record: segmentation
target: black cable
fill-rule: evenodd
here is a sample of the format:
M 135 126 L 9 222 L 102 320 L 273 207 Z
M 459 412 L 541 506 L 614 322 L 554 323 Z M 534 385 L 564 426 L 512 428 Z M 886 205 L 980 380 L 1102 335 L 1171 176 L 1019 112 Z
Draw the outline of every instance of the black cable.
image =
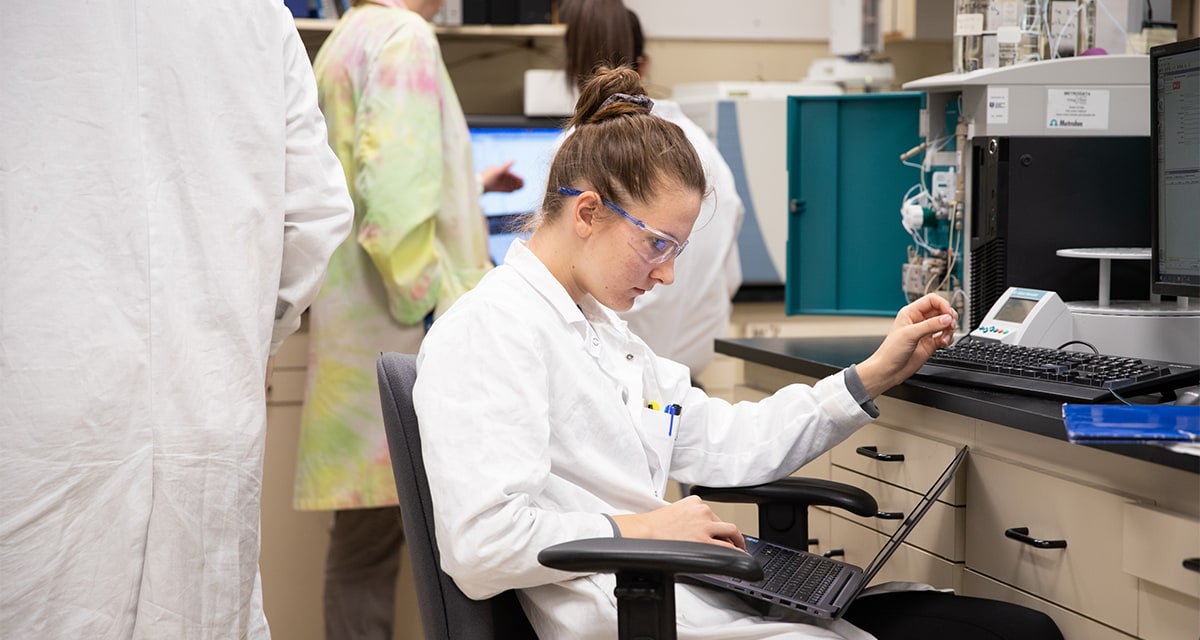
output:
M 1059 345 L 1055 350 L 1061 350 L 1065 347 L 1075 344 L 1083 345 L 1091 349 L 1093 353 L 1099 355 L 1100 353 L 1096 347 L 1090 343 L 1080 340 L 1072 340 Z

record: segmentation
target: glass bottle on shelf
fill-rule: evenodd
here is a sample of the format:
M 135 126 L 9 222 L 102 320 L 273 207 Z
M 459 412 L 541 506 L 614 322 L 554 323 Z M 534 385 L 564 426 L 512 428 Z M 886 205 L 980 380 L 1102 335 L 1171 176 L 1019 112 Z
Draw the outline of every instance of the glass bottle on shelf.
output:
M 1041 13 L 1038 0 L 993 0 L 989 13 L 990 22 L 987 31 L 994 32 L 994 65 L 989 54 L 984 66 L 1002 67 L 1039 60 L 1041 56 L 1043 37 L 1041 23 Z
M 1046 35 L 1042 53 L 1043 59 L 1050 59 L 1073 56 L 1076 52 L 1080 0 L 1050 0 L 1046 9 L 1043 29 Z
M 955 0 L 955 13 L 953 46 L 953 68 L 956 73 L 970 72 L 983 68 L 983 37 L 989 0 Z
M 1079 55 L 1095 47 L 1096 25 L 1096 0 L 1079 0 L 1079 6 L 1077 10 L 1076 19 L 1078 26 L 1076 33 L 1075 54 Z M 1123 51 L 1109 53 L 1125 53 Z

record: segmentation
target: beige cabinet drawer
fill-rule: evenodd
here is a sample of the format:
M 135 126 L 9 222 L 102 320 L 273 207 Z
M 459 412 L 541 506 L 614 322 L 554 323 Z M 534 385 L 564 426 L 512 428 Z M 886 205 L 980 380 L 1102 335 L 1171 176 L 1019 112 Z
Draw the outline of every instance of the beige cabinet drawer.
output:
M 1148 582 L 1142 582 L 1139 603 L 1140 613 L 1138 635 L 1145 640 L 1194 640 L 1200 637 L 1200 600 L 1179 593 Z
M 907 544 L 901 544 L 870 584 L 878 584 L 890 581 L 903 581 L 929 584 L 938 588 L 955 589 L 959 588 L 959 575 L 962 566 L 952 563 Z M 866 569 L 890 536 L 835 515 L 831 519 L 832 535 L 837 547 L 844 550 L 845 554 L 840 559 Z
M 1121 570 L 1121 536 L 1125 498 L 982 455 L 972 455 L 967 477 L 966 564 L 971 569 L 1132 634 L 1137 630 L 1138 580 Z M 1038 548 L 1008 537 L 1005 531 L 1025 527 L 1030 537 L 1047 541 L 1065 541 L 1066 548 Z
M 907 543 L 952 561 L 961 562 L 965 561 L 965 509 L 938 501 L 934 503 L 921 521 L 906 539 Z M 880 512 L 897 514 L 900 519 L 872 518 L 848 518 L 890 536 L 921 499 L 921 495 L 839 467 L 833 467 L 833 480 L 862 488 L 876 499 Z
M 756 402 L 772 395 L 759 389 L 743 384 L 738 384 L 733 387 L 732 393 L 733 397 L 732 402 Z
M 1020 591 L 974 572 L 968 568 L 962 572 L 962 588 L 960 592 L 964 595 L 1011 602 L 1040 611 L 1048 615 L 1055 621 L 1066 640 L 1131 640 L 1132 636 L 1122 633 L 1086 617 Z
M 1124 505 L 1123 568 L 1125 572 L 1156 584 L 1175 590 L 1192 598 L 1200 598 L 1200 573 L 1183 567 L 1184 559 L 1200 559 L 1200 520 L 1148 506 L 1130 503 Z
M 272 374 L 270 384 L 266 393 L 267 404 L 294 403 L 299 403 L 303 402 L 305 390 L 307 373 L 306 369 L 275 369 Z
M 309 333 L 302 328 L 286 338 L 274 356 L 273 364 L 276 369 L 283 368 L 303 368 L 307 367 L 308 357 Z
M 957 447 L 951 444 L 892 429 L 875 424 L 868 424 L 833 449 L 833 464 L 907 489 L 922 495 L 929 489 L 940 476 L 957 452 Z M 963 474 L 959 473 L 940 499 L 951 504 L 962 504 L 961 479 Z M 887 460 L 879 459 L 902 456 L 903 460 Z

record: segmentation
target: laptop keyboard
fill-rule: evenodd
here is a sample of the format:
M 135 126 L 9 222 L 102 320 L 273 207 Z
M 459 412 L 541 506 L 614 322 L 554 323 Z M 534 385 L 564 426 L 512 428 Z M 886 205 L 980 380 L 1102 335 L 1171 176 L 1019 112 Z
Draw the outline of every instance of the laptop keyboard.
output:
M 766 544 L 757 555 L 765 576 L 763 580 L 747 584 L 772 594 L 799 601 L 817 602 L 834 581 L 844 567 L 841 563 L 818 556 L 798 553 L 790 549 Z

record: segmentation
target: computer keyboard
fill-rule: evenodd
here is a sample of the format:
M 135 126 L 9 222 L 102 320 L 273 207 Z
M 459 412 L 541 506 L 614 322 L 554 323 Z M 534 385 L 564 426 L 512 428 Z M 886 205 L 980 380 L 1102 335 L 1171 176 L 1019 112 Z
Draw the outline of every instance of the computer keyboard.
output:
M 1048 397 L 1068 402 L 1091 402 L 1176 389 L 1197 384 L 1200 380 L 1200 366 L 1127 357 L 1013 345 L 967 337 L 949 347 L 939 349 L 916 374 L 920 379 Z

